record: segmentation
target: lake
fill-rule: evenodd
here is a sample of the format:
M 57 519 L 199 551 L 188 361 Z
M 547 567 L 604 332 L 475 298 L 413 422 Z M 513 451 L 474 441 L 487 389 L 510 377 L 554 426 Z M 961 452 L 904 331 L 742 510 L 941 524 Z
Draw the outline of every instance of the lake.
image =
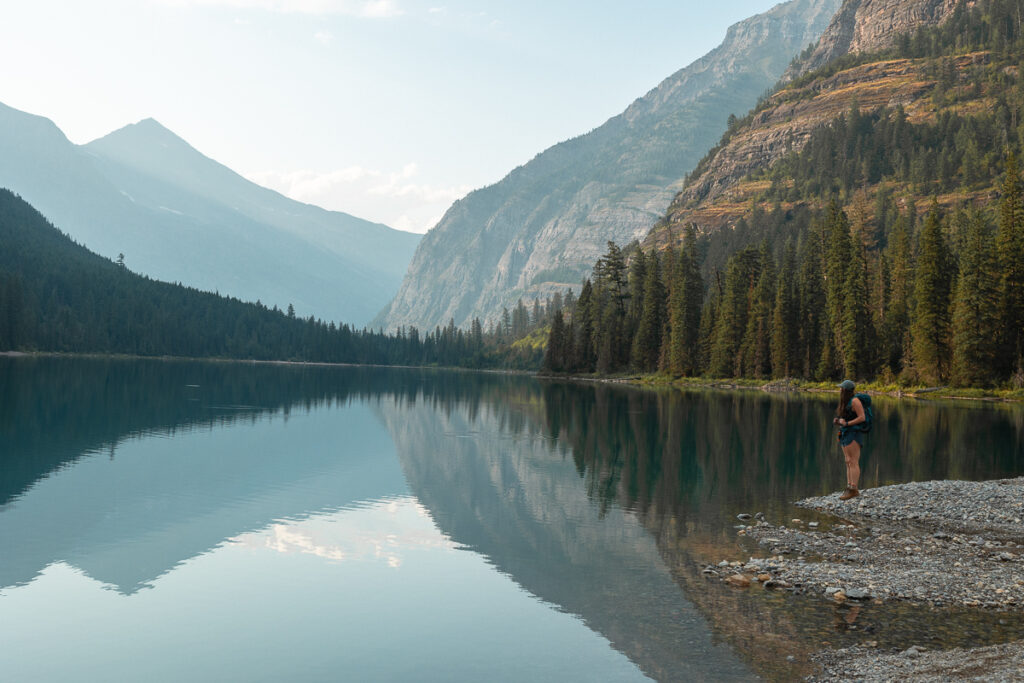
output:
M 1020 617 L 898 605 L 869 605 L 855 616 L 816 597 L 731 588 L 700 574 L 704 564 L 764 554 L 735 533 L 736 514 L 763 512 L 770 521 L 830 520 L 793 507 L 791 501 L 842 489 L 846 474 L 830 423 L 834 396 L 641 389 L 605 384 L 546 381 L 524 376 L 433 370 L 67 358 L 0 358 L 0 679 L 16 681 L 245 681 L 714 680 L 785 679 L 806 671 L 809 651 L 875 639 L 884 648 L 931 640 L 937 647 L 1014 639 L 1024 627 Z M 990 479 L 1024 472 L 1024 409 L 1016 405 L 878 399 L 876 426 L 865 447 L 863 487 L 934 478 Z

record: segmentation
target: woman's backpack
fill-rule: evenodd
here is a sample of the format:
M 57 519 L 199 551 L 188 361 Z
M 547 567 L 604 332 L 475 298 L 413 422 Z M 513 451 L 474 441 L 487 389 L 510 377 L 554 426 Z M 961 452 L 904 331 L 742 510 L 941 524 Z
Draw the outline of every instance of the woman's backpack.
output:
M 857 393 L 854 397 L 860 400 L 865 412 L 865 421 L 854 426 L 864 433 L 870 432 L 873 426 L 874 416 L 872 406 L 872 400 L 869 395 L 862 393 Z

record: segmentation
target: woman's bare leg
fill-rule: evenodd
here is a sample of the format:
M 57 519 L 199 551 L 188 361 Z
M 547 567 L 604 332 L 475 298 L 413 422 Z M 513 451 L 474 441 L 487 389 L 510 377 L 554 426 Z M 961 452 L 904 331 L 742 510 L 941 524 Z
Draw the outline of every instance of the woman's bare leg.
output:
M 847 483 L 855 488 L 859 488 L 860 469 L 859 465 L 860 449 L 860 444 L 854 441 L 848 445 L 843 447 L 843 451 L 847 470 Z

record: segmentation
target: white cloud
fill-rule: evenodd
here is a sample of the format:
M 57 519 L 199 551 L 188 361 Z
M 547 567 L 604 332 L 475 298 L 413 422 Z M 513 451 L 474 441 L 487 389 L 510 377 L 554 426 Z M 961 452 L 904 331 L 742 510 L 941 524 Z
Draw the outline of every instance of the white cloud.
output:
M 473 188 L 465 185 L 437 185 L 419 180 L 420 170 L 416 163 L 407 163 L 398 170 L 388 171 L 355 166 L 325 172 L 304 170 L 285 173 L 271 172 L 258 172 L 246 174 L 251 180 L 299 201 L 315 204 L 331 210 L 343 211 L 367 219 L 381 222 L 395 228 L 412 232 L 423 233 L 435 225 L 454 201 L 466 195 Z
M 225 7 L 240 10 L 256 10 L 286 14 L 332 15 L 341 15 L 370 18 L 389 18 L 404 15 L 404 10 L 393 0 L 158 0 L 166 4 L 181 6 L 202 6 Z
M 315 40 L 323 45 L 328 46 L 333 42 L 334 38 L 333 34 L 327 31 L 319 31 L 314 34 Z

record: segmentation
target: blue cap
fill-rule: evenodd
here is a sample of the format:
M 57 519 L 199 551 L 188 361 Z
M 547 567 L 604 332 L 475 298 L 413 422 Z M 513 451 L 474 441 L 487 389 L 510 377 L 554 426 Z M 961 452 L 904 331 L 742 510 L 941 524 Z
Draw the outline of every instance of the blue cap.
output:
M 855 389 L 855 383 L 851 380 L 847 379 L 842 382 L 837 386 L 842 389 L 846 389 L 851 390 Z

